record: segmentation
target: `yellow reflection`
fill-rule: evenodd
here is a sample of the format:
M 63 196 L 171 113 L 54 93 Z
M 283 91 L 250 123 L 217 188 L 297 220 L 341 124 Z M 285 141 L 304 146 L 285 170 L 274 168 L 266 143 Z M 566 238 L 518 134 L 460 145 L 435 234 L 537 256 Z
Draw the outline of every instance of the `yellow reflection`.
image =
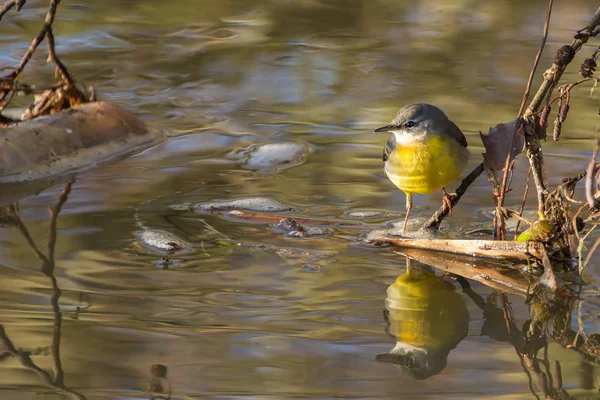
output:
M 408 375 L 417 379 L 425 379 L 439 373 L 445 368 L 448 355 L 468 333 L 469 313 L 463 298 L 455 289 L 454 285 L 438 276 L 427 266 L 413 262 L 408 264 L 407 271 L 402 275 L 387 289 L 386 310 L 389 334 L 396 338 L 396 346 L 387 354 L 377 355 L 376 360 L 392 363 L 399 367 Z

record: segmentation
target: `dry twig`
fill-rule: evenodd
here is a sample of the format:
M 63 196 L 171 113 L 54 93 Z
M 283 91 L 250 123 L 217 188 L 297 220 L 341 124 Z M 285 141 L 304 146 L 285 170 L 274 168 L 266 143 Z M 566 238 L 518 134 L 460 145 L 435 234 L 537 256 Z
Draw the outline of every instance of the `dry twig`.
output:
M 18 78 L 42 41 L 46 38 L 48 42 L 49 61 L 54 63 L 61 76 L 61 82 L 52 88 L 46 90 L 34 98 L 34 102 L 29 107 L 23 119 L 30 119 L 42 115 L 59 111 L 87 101 L 86 97 L 75 85 L 74 81 L 66 68 L 56 54 L 52 26 L 60 0 L 50 0 L 49 8 L 42 27 L 39 33 L 33 40 L 17 66 L 7 75 L 0 78 L 0 112 L 8 105 L 19 88 Z M 0 10 L 0 17 L 16 4 L 18 11 L 23 4 L 25 0 L 9 1 L 5 2 Z M 6 124 L 14 121 L 0 116 L 0 123 Z

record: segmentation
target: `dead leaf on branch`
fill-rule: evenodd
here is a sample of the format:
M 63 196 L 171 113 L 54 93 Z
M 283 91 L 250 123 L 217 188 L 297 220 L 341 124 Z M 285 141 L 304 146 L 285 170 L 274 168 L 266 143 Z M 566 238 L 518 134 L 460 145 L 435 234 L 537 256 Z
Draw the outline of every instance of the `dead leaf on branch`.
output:
M 525 144 L 525 140 L 522 127 L 516 132 L 518 120 L 514 120 L 504 124 L 499 124 L 489 130 L 488 135 L 484 135 L 480 132 L 481 139 L 487 152 L 483 154 L 485 160 L 490 168 L 496 170 L 503 170 L 505 165 L 507 156 L 510 154 L 510 160 L 514 160 L 516 156 L 522 152 Z M 514 143 L 513 140 L 513 133 L 514 135 Z

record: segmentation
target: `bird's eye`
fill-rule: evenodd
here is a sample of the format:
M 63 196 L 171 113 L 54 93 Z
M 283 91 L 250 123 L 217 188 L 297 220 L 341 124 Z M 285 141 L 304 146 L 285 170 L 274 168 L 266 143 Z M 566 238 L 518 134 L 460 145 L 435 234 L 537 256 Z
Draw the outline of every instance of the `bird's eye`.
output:
M 415 122 L 411 120 L 410 120 L 406 122 L 405 121 L 404 126 L 407 128 L 411 128 L 415 126 Z

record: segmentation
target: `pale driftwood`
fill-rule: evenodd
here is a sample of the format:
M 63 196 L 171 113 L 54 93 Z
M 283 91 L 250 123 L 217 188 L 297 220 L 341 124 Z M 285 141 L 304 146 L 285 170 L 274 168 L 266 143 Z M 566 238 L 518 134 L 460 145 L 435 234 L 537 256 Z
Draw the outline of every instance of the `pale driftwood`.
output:
M 434 239 L 407 239 L 389 236 L 382 236 L 370 241 L 362 243 L 361 245 L 376 247 L 388 244 L 396 246 L 400 248 L 410 248 L 450 253 L 482 258 L 496 259 L 501 260 L 526 260 L 532 257 L 538 259 L 542 258 L 543 244 L 531 241 L 527 242 L 505 241 L 479 240 L 456 240 Z
M 505 264 L 495 263 L 490 260 L 484 260 L 473 257 L 467 257 L 463 255 L 450 254 L 413 248 L 405 248 L 401 250 L 393 250 L 398 253 L 442 271 L 450 273 L 474 280 L 492 288 L 526 297 L 537 283 L 533 278 L 530 280 L 527 275 L 523 274 L 515 269 L 508 268 Z
M 5 128 L 0 128 L 0 184 L 28 182 L 52 178 L 69 173 L 75 172 L 123 157 L 157 142 L 160 138 L 157 133 L 148 131 L 136 117 L 115 105 L 103 102 L 85 104 L 55 114 L 13 124 Z

